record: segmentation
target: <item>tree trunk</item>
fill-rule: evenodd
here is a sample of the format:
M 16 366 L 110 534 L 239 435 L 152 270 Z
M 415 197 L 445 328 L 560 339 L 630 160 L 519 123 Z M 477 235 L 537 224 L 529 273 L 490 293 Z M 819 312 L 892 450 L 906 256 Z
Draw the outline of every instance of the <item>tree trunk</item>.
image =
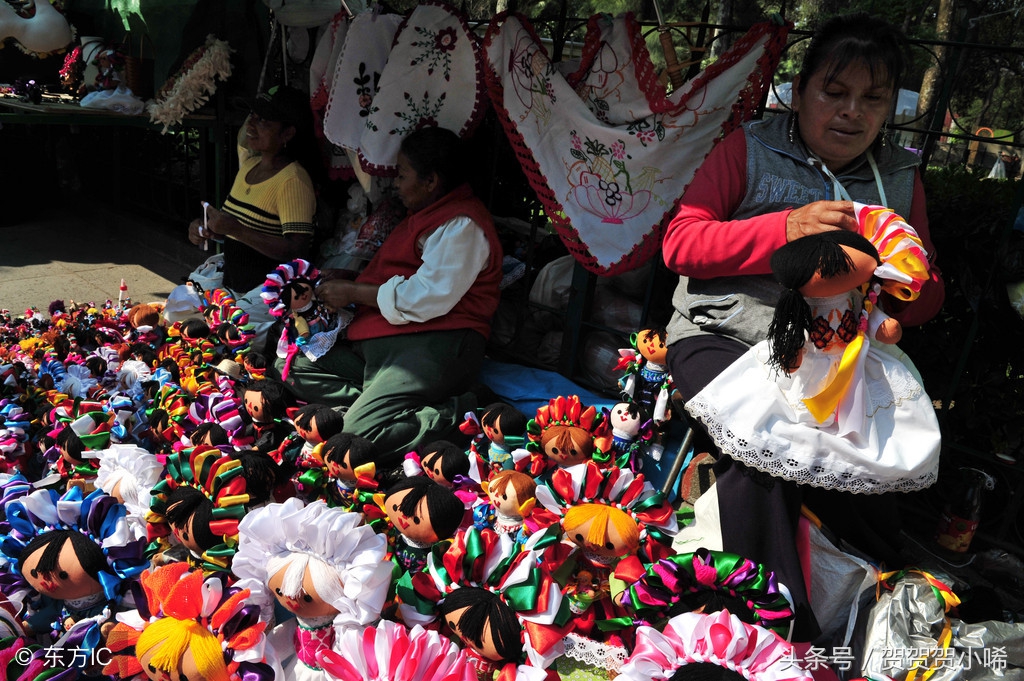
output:
M 941 126 L 943 120 L 934 115 L 933 109 L 937 105 L 942 86 L 941 75 L 941 68 L 944 64 L 947 52 L 947 48 L 943 46 L 935 46 L 936 62 L 925 71 L 919 91 L 917 114 L 927 126 L 934 120 Z M 936 32 L 938 40 L 949 40 L 954 13 L 955 0 L 939 0 Z M 921 148 L 921 141 L 916 141 L 914 147 Z

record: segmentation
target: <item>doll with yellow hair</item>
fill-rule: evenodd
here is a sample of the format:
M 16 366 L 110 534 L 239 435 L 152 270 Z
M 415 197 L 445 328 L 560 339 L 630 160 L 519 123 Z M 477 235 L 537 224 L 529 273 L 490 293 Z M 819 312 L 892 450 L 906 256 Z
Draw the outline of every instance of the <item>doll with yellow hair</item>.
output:
M 642 574 L 645 566 L 668 554 L 672 537 L 678 529 L 673 509 L 642 475 L 612 466 L 604 469 L 591 461 L 574 467 L 555 470 L 550 480 L 537 488 L 537 500 L 547 514 L 552 514 L 559 522 L 531 536 L 524 548 L 548 545 L 554 534 L 563 540 L 544 551 L 543 562 L 551 567 L 555 580 L 563 586 L 571 609 L 575 612 L 574 625 L 577 634 L 595 638 L 604 638 L 594 623 L 626 615 L 618 603 L 626 586 Z
M 140 580 L 142 588 L 137 601 L 138 610 L 122 614 L 106 641 L 111 657 L 103 672 L 121 679 L 160 681 L 194 679 L 209 681 L 270 681 L 283 676 L 270 647 L 265 645 L 265 623 L 259 621 L 259 608 L 250 602 L 251 590 L 225 586 L 222 578 L 217 575 L 204 580 L 201 570 L 190 571 L 186 563 L 175 563 L 143 572 Z

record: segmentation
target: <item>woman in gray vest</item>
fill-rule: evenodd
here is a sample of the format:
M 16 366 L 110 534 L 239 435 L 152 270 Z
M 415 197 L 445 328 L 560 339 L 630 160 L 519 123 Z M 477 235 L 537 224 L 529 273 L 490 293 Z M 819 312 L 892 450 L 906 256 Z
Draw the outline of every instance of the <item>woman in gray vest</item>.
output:
M 905 326 L 919 325 L 934 316 L 942 305 L 944 290 L 929 233 L 917 156 L 886 141 L 883 128 L 903 76 L 903 35 L 884 22 L 864 14 L 830 19 L 813 37 L 793 89 L 792 113 L 746 124 L 717 145 L 696 174 L 666 232 L 662 253 L 667 266 L 681 277 L 673 298 L 675 312 L 669 326 L 668 364 L 682 397 L 688 401 L 751 346 L 765 338 L 781 289 L 771 275 L 770 257 L 779 247 L 802 236 L 835 229 L 857 230 L 852 201 L 888 206 L 917 230 L 932 261 L 931 279 L 913 304 L 883 299 L 882 307 Z M 766 564 L 792 592 L 797 610 L 795 640 L 812 641 L 819 631 L 810 611 L 794 537 L 802 503 L 807 503 L 833 530 L 870 555 L 888 563 L 902 562 L 891 541 L 868 527 L 899 528 L 894 516 L 887 515 L 883 524 L 874 523 L 866 514 L 895 513 L 895 504 L 875 495 L 862 504 L 856 495 L 806 488 L 747 467 L 721 455 L 715 465 L 724 549 Z M 698 426 L 698 451 L 717 453 L 712 442 Z

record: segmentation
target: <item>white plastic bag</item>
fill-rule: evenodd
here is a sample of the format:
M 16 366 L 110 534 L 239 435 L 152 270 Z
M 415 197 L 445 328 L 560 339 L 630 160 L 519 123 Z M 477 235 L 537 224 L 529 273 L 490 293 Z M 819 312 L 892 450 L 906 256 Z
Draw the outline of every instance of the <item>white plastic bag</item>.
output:
M 216 254 L 211 256 L 188 276 L 188 281 L 192 282 L 197 285 L 203 291 L 211 291 L 214 289 L 222 287 L 223 280 L 224 254 Z
M 187 283 L 175 287 L 170 293 L 164 305 L 164 317 L 170 325 L 195 315 L 200 311 L 203 300 L 191 283 Z

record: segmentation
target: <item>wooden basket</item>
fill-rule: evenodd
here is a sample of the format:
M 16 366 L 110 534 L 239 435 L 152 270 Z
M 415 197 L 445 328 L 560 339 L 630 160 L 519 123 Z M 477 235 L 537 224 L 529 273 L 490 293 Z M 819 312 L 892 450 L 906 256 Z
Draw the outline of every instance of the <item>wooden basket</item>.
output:
M 143 52 L 144 48 L 145 36 L 140 37 L 138 53 L 135 53 L 132 36 L 128 33 L 123 41 L 125 50 L 124 83 L 134 94 L 144 100 L 150 99 L 153 95 L 154 81 L 154 60 L 144 58 Z

